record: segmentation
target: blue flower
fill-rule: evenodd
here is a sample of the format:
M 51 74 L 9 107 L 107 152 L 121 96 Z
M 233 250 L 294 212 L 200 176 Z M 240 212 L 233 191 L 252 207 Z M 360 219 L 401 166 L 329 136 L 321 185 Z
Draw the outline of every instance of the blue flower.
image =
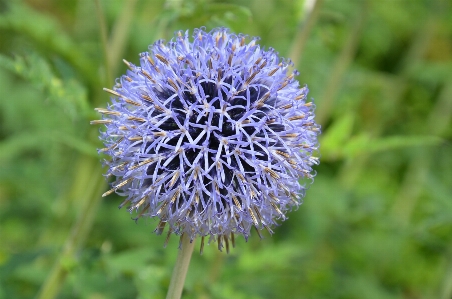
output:
M 307 186 L 298 182 L 300 178 L 314 179 L 312 167 L 319 160 L 313 156 L 317 149 L 320 127 L 314 122 L 314 105 L 307 101 L 308 87 L 301 87 L 294 78 L 298 72 L 289 72 L 290 62 L 280 58 L 273 48 L 265 50 L 257 44 L 258 39 L 230 33 L 226 28 L 218 28 L 208 32 L 196 28 L 190 41 L 189 32 L 177 32 L 173 40 L 166 44 L 160 40 L 149 47 L 149 52 L 141 53 L 139 66 L 125 61 L 129 69 L 117 82 L 113 89 L 104 89 L 113 95 L 110 106 L 95 109 L 104 115 L 102 120 L 92 121 L 93 124 L 105 124 L 106 129 L 99 134 L 106 148 L 100 150 L 112 158 L 105 162 L 108 167 L 107 176 L 117 177 L 111 189 L 102 196 L 115 192 L 127 198 L 120 206 L 129 205 L 129 211 L 138 211 L 138 217 L 147 216 L 161 219 L 155 231 L 160 235 L 166 225 L 170 226 L 168 234 L 187 235 L 192 239 L 201 235 L 203 247 L 205 237 L 210 237 L 209 241 L 217 241 L 220 251 L 224 244 L 229 251 L 229 240 L 234 246 L 234 234 L 241 234 L 247 239 L 253 226 L 257 232 L 265 228 L 270 232 L 277 221 L 286 219 L 285 213 L 301 204 Z

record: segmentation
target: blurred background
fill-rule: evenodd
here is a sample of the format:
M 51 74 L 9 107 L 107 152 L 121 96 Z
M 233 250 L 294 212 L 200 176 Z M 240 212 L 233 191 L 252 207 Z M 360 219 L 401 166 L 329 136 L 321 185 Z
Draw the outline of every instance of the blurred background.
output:
M 124 298 L 164 298 L 170 280 L 179 240 L 174 235 L 166 249 L 162 247 L 166 237 L 153 234 L 157 221 L 141 218 L 136 224 L 126 209 L 118 210 L 119 196 L 99 197 L 108 189 L 96 148 L 102 147 L 97 138 L 99 127 L 91 127 L 88 121 L 99 118 L 94 107 L 106 107 L 109 97 L 101 88 L 112 88 L 115 79 L 126 71 L 122 58 L 138 64 L 138 54 L 159 38 L 171 39 L 175 31 L 207 26 L 207 31 L 218 26 L 230 27 L 232 31 L 261 37 L 260 45 L 274 48 L 284 57 L 290 57 L 300 72 L 298 80 L 309 87 L 317 107 L 317 121 L 322 125 L 320 166 L 316 167 L 317 175 L 301 207 L 288 215 L 289 219 L 262 240 L 254 232 L 248 242 L 240 238 L 230 254 L 217 252 L 216 243 L 206 247 L 202 256 L 195 250 L 183 294 L 184 298 L 271 298 L 452 299 L 452 3 L 446 0 L 263 0 L 241 1 L 188 0 L 184 1 L 106 0 L 61 1 L 57 0 L 0 0 L 0 298 L 80 298 L 89 299 Z

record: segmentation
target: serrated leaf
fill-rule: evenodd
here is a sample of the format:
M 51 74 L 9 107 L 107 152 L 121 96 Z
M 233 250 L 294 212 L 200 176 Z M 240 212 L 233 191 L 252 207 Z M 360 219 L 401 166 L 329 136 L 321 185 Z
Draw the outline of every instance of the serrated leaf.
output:
M 0 29 L 13 31 L 30 39 L 50 52 L 59 55 L 70 63 L 89 82 L 100 82 L 89 57 L 84 56 L 82 52 L 78 50 L 76 42 L 71 39 L 70 35 L 66 34 L 60 27 L 58 23 L 50 17 L 40 13 L 21 3 L 21 1 L 9 1 L 7 9 L 0 15 Z
M 27 56 L 17 56 L 13 59 L 0 54 L 0 66 L 11 71 L 20 76 L 32 84 L 32 86 L 45 93 L 48 94 L 48 99 L 60 106 L 63 112 L 67 113 L 73 120 L 80 114 L 85 114 L 89 111 L 89 107 L 85 88 L 78 82 L 72 79 L 63 80 L 55 75 L 47 61 L 34 52 L 30 52 Z

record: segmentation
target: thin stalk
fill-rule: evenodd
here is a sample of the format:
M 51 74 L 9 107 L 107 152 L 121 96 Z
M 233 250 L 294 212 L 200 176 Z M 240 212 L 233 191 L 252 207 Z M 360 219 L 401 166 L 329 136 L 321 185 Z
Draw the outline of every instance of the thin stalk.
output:
M 440 296 L 439 295 L 438 298 L 443 299 L 448 299 L 452 298 L 452 243 L 450 244 L 449 245 L 449 249 L 447 253 L 445 258 L 447 265 L 445 274 L 444 274 L 442 283 L 440 287 L 440 292 L 439 290 Z
M 419 149 L 416 154 L 409 164 L 398 193 L 395 197 L 393 205 L 391 209 L 393 217 L 401 227 L 405 228 L 409 225 L 412 213 L 425 184 L 428 168 L 431 162 L 429 159 L 425 149 Z M 435 106 L 431 111 L 424 126 L 425 132 L 423 133 L 441 137 L 448 128 L 448 124 L 451 118 L 452 108 L 450 98 L 452 94 L 452 88 L 446 84 Z M 438 28 L 438 19 L 436 10 L 432 10 L 429 17 L 425 23 L 407 54 L 406 59 L 399 72 L 404 76 L 409 72 L 409 68 L 421 59 L 431 42 L 431 40 Z
M 71 264 L 74 262 L 74 255 L 84 242 L 84 241 L 90 230 L 94 221 L 100 202 L 100 194 L 105 188 L 105 184 L 103 176 L 101 174 L 101 169 L 100 167 L 93 172 L 89 174 L 93 179 L 88 191 L 84 190 L 86 193 L 88 198 L 85 200 L 85 204 L 80 213 L 76 222 L 72 228 L 72 230 L 68 238 L 65 243 L 63 250 L 60 254 L 55 264 L 39 292 L 36 298 L 39 299 L 50 299 L 55 298 L 58 294 L 70 269 Z
M 108 59 L 108 64 L 111 70 L 111 74 L 115 74 L 118 67 L 118 62 L 120 62 L 124 51 L 126 42 L 129 35 L 128 35 L 134 15 L 137 0 L 129 0 L 124 3 L 123 7 L 117 21 L 114 26 L 112 30 L 111 36 L 108 45 L 109 52 Z M 107 82 L 112 83 L 112 80 Z
M 401 227 L 405 228 L 409 226 L 412 214 L 419 198 L 425 185 L 426 179 L 428 172 L 429 165 L 433 156 L 428 154 L 427 149 L 419 149 L 415 157 L 411 161 L 406 172 L 400 188 L 399 192 L 395 198 L 392 208 L 392 213 L 394 218 Z M 435 136 L 444 136 L 449 128 L 449 124 L 452 118 L 452 101 L 450 100 L 452 96 L 452 88 L 450 84 L 446 84 L 435 106 L 432 110 L 425 125 L 426 133 Z
M 361 10 L 356 18 L 352 29 L 348 36 L 341 52 L 338 57 L 329 77 L 330 79 L 326 85 L 325 93 L 320 97 L 322 102 L 320 103 L 316 118 L 318 123 L 324 125 L 333 110 L 334 101 L 340 89 L 342 80 L 346 71 L 353 60 L 357 47 L 366 19 L 368 7 L 367 1 L 363 1 L 361 5 Z
M 52 299 L 57 296 L 67 276 L 71 269 L 71 265 L 75 264 L 75 257 L 76 253 L 83 245 L 87 236 L 91 230 L 102 199 L 100 195 L 106 186 L 101 167 L 86 167 L 92 171 L 87 172 L 77 172 L 74 181 L 74 185 L 83 180 L 83 176 L 92 178 L 84 189 L 76 191 L 79 198 L 85 198 L 81 203 L 82 207 L 78 213 L 78 217 L 72 228 L 70 233 L 67 238 L 62 251 L 59 255 L 55 264 L 48 275 L 36 297 L 38 299 Z M 112 82 L 112 77 L 111 68 L 108 58 L 108 34 L 105 20 L 99 0 L 95 0 L 96 10 L 97 16 L 99 20 L 100 34 L 104 53 L 105 65 L 105 75 L 104 79 L 108 82 Z M 97 163 L 92 157 L 84 156 L 80 156 L 80 163 L 87 165 Z M 95 140 L 95 130 L 91 130 L 87 135 L 86 139 Z M 96 93 L 94 99 L 96 100 L 102 97 Z
M 182 291 L 183 289 L 186 276 L 190 262 L 195 243 L 194 240 L 190 240 L 190 238 L 185 234 L 181 236 L 182 242 L 181 248 L 180 248 L 176 262 L 173 272 L 166 299 L 177 299 L 181 298 Z
M 97 18 L 99 22 L 99 27 L 101 40 L 102 48 L 104 55 L 105 73 L 106 77 L 105 78 L 106 82 L 113 82 L 110 62 L 108 45 L 109 46 L 108 40 L 108 36 L 106 22 L 105 18 L 100 1 L 101 0 L 95 0 L 96 12 Z
M 406 77 L 410 67 L 418 62 L 422 57 L 430 45 L 430 41 L 435 32 L 438 20 L 437 14 L 432 11 L 428 19 L 421 25 L 417 35 L 413 40 L 406 54 L 400 64 L 396 77 L 389 77 L 388 81 L 383 83 L 386 93 L 386 100 L 392 103 L 395 108 L 401 100 L 403 96 L 407 91 L 408 85 Z M 361 177 L 363 171 L 365 171 L 365 166 L 371 155 L 361 155 L 349 161 L 348 161 L 341 170 L 339 176 L 344 184 L 350 188 L 355 185 L 357 180 Z M 393 209 L 400 204 L 396 203 L 399 201 L 411 200 L 412 197 L 407 197 L 403 194 L 408 194 L 403 191 L 396 197 L 401 199 L 396 201 L 392 208 L 396 219 L 398 218 L 397 213 L 398 208 Z M 382 126 L 377 126 L 372 132 L 373 137 L 379 137 L 384 129 Z M 415 174 L 411 171 L 407 171 L 405 175 L 417 178 L 421 178 L 423 174 Z M 414 158 L 412 163 L 417 163 L 418 159 Z M 410 192 L 410 194 L 419 194 L 416 192 Z M 409 182 L 411 180 L 407 179 L 403 181 Z M 400 188 L 401 192 L 405 188 Z
M 296 68 L 301 59 L 304 48 L 308 39 L 309 35 L 318 19 L 320 10 L 324 0 L 310 0 L 306 1 L 305 10 L 299 25 L 298 24 L 298 29 L 288 56 L 293 62 Z

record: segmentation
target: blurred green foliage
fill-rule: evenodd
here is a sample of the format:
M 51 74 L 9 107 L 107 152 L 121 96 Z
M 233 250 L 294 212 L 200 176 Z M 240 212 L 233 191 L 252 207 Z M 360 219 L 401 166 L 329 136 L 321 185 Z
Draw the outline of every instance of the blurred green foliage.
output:
M 274 47 L 285 57 L 291 55 L 300 73 L 299 80 L 309 86 L 317 107 L 318 120 L 322 123 L 321 160 L 315 180 L 299 210 L 289 214 L 290 219 L 275 229 L 276 233 L 261 240 L 254 234 L 247 243 L 239 238 L 236 248 L 228 255 L 218 252 L 214 243 L 206 247 L 204 255 L 194 254 L 183 294 L 184 298 L 389 298 L 452 298 L 452 46 L 452 4 L 445 0 L 354 0 L 287 0 L 217 1 L 209 0 L 165 1 L 159 0 L 97 1 L 20 0 L 0 2 L 0 298 L 34 298 L 50 282 L 58 298 L 164 298 L 177 252 L 178 240 L 173 236 L 167 248 L 163 248 L 164 237 L 154 236 L 155 220 L 132 221 L 126 211 L 116 209 L 121 199 L 113 195 L 101 201 L 99 197 L 107 188 L 96 151 L 101 146 L 96 137 L 98 128 L 89 127 L 89 120 L 98 118 L 92 108 L 106 106 L 109 97 L 100 91 L 115 84 L 112 80 L 125 72 L 126 66 L 119 64 L 122 58 L 136 63 L 140 52 L 159 38 L 170 39 L 175 30 L 223 26 L 261 38 L 261 45 Z M 316 7 L 311 13 L 309 3 Z

